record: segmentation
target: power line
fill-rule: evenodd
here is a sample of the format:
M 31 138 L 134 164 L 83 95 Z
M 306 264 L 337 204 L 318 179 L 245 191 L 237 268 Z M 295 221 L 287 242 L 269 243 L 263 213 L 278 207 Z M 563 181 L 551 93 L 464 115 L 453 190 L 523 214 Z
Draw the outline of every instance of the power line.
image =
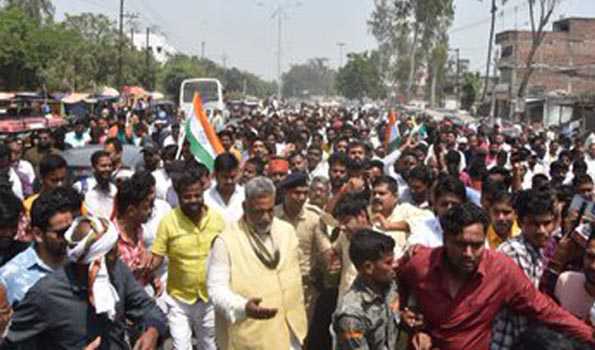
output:
M 166 21 L 164 17 L 150 5 L 148 0 L 144 1 L 143 0 L 139 0 L 135 2 L 141 6 L 136 8 L 144 10 L 141 12 L 147 13 L 151 18 L 144 16 L 145 20 L 159 28 L 159 31 L 172 41 L 174 46 L 179 50 L 185 46 L 179 43 L 184 41 L 184 39 L 173 32 L 166 29 L 169 25 L 168 21 Z M 157 26 L 155 23 L 159 23 Z
M 459 27 L 453 28 L 448 31 L 449 34 L 453 34 L 459 32 L 472 28 L 482 25 L 491 21 L 491 16 L 482 19 L 478 21 L 466 24 Z M 522 13 L 528 13 L 528 6 L 526 2 L 521 5 L 518 5 L 498 11 L 496 16 L 501 18 L 515 13 L 515 7 L 518 7 L 519 9 L 523 8 L 527 10 Z

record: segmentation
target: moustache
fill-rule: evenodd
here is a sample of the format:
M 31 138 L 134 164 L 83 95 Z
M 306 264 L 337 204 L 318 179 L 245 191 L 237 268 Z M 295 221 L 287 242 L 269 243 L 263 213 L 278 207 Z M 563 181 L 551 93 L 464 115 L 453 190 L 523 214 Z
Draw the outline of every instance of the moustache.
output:
M 377 198 L 373 198 L 375 199 L 372 199 L 372 204 L 376 204 L 381 205 L 383 204 L 382 200 Z

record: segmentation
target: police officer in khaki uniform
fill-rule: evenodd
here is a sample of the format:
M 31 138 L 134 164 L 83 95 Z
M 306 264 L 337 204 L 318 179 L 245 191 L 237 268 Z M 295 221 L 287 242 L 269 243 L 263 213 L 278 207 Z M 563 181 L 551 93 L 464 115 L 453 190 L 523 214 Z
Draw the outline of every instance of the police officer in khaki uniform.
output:
M 284 193 L 283 202 L 275 207 L 275 217 L 291 224 L 295 230 L 299 242 L 300 258 L 300 268 L 302 275 L 306 308 L 308 319 L 311 320 L 312 315 L 317 295 L 317 292 L 314 286 L 314 271 L 315 263 L 324 248 L 329 246 L 328 239 L 322 233 L 320 225 L 320 216 L 313 212 L 304 208 L 308 195 L 309 189 L 307 177 L 304 173 L 298 172 L 290 175 L 280 183 L 279 187 Z

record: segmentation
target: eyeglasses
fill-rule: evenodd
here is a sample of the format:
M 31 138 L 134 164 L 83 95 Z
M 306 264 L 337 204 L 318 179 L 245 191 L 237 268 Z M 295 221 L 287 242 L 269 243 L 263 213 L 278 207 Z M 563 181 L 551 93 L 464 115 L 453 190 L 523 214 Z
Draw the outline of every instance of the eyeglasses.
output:
M 64 236 L 66 232 L 67 232 L 70 227 L 68 226 L 64 228 L 59 230 L 51 230 L 47 232 L 51 232 L 54 233 L 58 236 Z

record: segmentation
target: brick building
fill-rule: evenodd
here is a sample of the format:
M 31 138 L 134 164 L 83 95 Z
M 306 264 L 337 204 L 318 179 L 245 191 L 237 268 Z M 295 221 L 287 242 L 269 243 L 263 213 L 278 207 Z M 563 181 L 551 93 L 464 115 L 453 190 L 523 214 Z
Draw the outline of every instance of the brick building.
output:
M 526 94 L 526 100 L 518 104 L 520 108 L 517 112 L 525 111 L 525 116 L 534 121 L 543 121 L 544 125 L 561 124 L 573 118 L 573 96 L 595 93 L 595 18 L 567 18 L 553 23 L 553 30 L 548 32 L 536 53 L 534 61 L 534 71 L 530 79 Z M 500 58 L 498 66 L 500 73 L 500 79 L 496 94 L 498 117 L 512 116 L 514 112 L 510 111 L 511 102 L 515 102 L 515 97 L 526 69 L 526 61 L 531 49 L 532 41 L 531 31 L 504 31 L 496 35 L 496 44 L 500 46 Z

